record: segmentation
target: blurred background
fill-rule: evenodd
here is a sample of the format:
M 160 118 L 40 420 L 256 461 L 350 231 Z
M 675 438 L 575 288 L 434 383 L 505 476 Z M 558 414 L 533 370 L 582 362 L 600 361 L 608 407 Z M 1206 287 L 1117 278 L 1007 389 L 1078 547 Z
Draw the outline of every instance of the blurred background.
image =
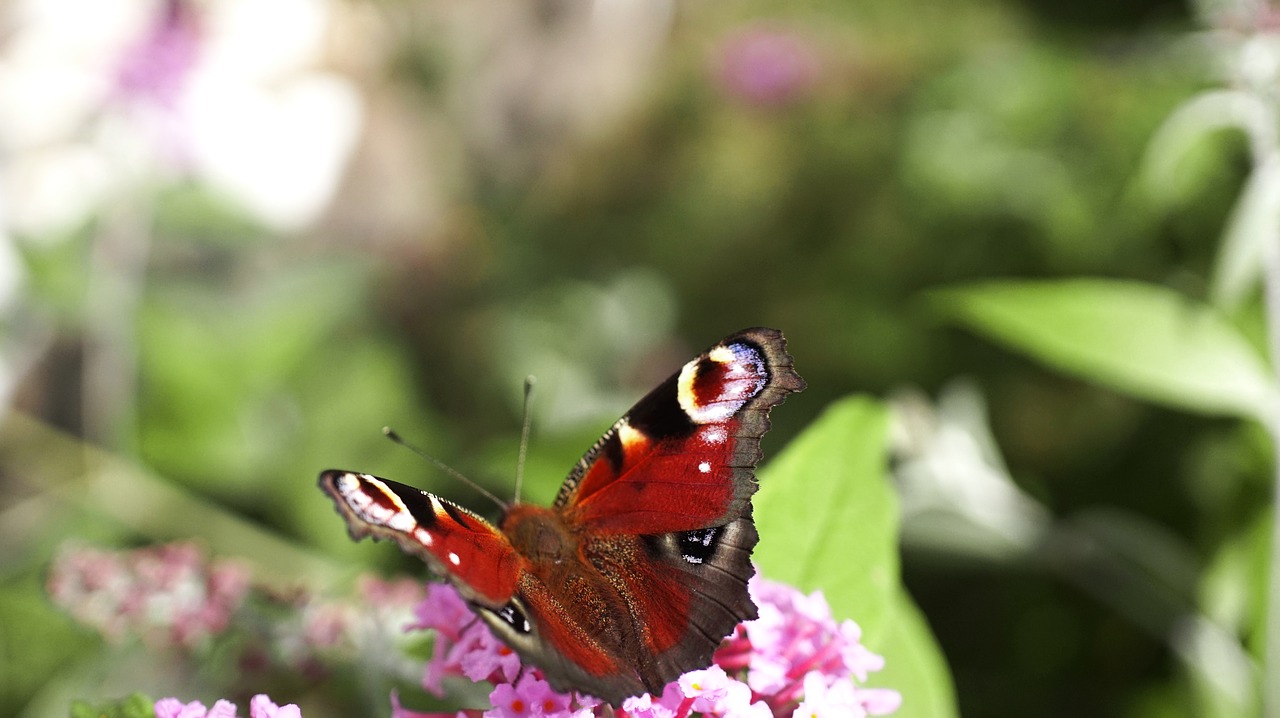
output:
M 809 388 L 778 411 L 764 450 L 772 456 L 834 399 L 860 391 L 896 407 L 895 469 L 903 491 L 903 579 L 938 637 L 964 716 L 1207 716 L 1204 681 L 1247 716 L 1255 693 L 1272 451 L 1263 423 L 1218 412 L 1192 412 L 1086 380 L 1008 348 L 931 298 L 934 290 L 990 280 L 1087 276 L 1134 280 L 1208 302 L 1224 238 L 1258 160 L 1257 145 L 1213 112 L 1180 146 L 1164 129 L 1200 93 L 1252 83 L 1259 103 L 1273 102 L 1280 11 L 1253 1 L 817 0 L 797 2 L 314 0 L 0 0 L 0 616 L 0 715 L 64 716 L 68 700 L 231 684 L 245 662 L 160 660 L 189 650 L 182 639 L 124 639 L 88 594 L 59 598 L 52 562 L 193 537 L 197 543 L 151 558 L 272 586 L 270 613 L 350 589 L 360 571 L 421 576 L 392 549 L 353 545 L 313 478 L 325 467 L 363 470 L 426 486 L 483 511 L 485 503 L 379 435 L 384 424 L 506 497 L 512 488 L 525 374 L 538 376 L 528 497 L 548 501 L 577 456 L 634 400 L 686 359 L 731 331 L 760 324 L 782 328 Z M 933 521 L 921 487 L 967 460 L 986 468 L 969 514 Z M 1240 291 L 1224 314 L 1254 350 L 1265 346 L 1257 287 Z M 977 449 L 929 469 L 922 445 L 949 425 Z M 260 673 L 296 692 L 307 667 Z M 360 583 L 368 598 L 412 589 Z M 349 670 L 329 690 L 360 692 Z

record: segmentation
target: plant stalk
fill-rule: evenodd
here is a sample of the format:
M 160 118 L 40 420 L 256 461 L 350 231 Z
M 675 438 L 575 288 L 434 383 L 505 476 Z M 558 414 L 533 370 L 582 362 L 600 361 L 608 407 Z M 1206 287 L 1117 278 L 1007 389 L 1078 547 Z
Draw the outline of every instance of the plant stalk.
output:
M 1268 586 L 1266 604 L 1263 664 L 1261 685 L 1264 714 L 1270 718 L 1280 718 L 1280 398 L 1274 398 L 1269 420 L 1273 444 L 1273 483 L 1271 537 Z M 1275 237 L 1263 250 L 1264 291 L 1271 366 L 1280 387 L 1280 237 Z M 1269 161 L 1280 161 L 1274 155 Z

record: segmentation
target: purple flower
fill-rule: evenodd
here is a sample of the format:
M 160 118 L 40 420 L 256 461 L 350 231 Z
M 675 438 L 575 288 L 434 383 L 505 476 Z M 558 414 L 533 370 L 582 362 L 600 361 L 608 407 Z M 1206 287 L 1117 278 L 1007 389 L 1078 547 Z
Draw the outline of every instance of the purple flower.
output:
M 656 699 L 647 693 L 625 699 L 622 705 L 622 710 L 631 718 L 677 718 L 677 716 L 686 715 L 692 707 L 693 699 L 685 696 L 677 682 L 667 685 L 661 697 Z
M 748 675 L 747 682 L 756 693 L 764 696 L 777 713 L 809 693 L 808 688 L 814 684 L 808 676 L 815 675 L 830 685 L 838 683 L 849 684 L 850 677 L 864 682 L 868 674 L 883 668 L 883 659 L 860 644 L 861 630 L 853 621 L 835 622 L 825 598 L 819 590 L 807 596 L 787 586 L 754 578 L 749 587 L 759 610 L 759 619 L 744 624 L 745 639 L 751 645 L 751 654 L 747 659 Z M 735 663 L 742 664 L 740 656 Z
M 830 685 L 819 672 L 812 672 L 806 675 L 804 683 L 804 692 L 805 698 L 797 707 L 794 714 L 795 718 L 862 718 L 867 715 L 857 699 L 851 682 L 841 681 Z
M 279 707 L 264 694 L 257 694 L 250 700 L 250 718 L 301 718 L 300 709 L 294 703 Z
M 779 29 L 757 26 L 738 31 L 725 41 L 718 52 L 716 74 L 722 89 L 732 97 L 748 105 L 768 107 L 777 107 L 793 103 L 807 93 L 816 82 L 820 68 L 818 56 L 809 43 L 799 35 Z
M 821 591 L 806 595 L 790 587 L 754 577 L 749 586 L 761 618 L 743 624 L 721 644 L 710 667 L 685 674 L 665 687 L 660 697 L 644 694 L 625 699 L 618 713 L 629 718 L 687 718 L 695 713 L 710 718 L 762 718 L 838 716 L 880 716 L 896 711 L 902 699 L 896 691 L 863 687 L 867 675 L 883 667 L 883 659 L 860 644 L 861 631 L 853 621 L 836 622 Z M 560 694 L 551 689 L 537 668 L 520 666 L 517 654 L 495 639 L 482 622 L 474 619 L 453 587 L 434 583 L 415 611 L 418 620 L 406 630 L 436 629 L 435 652 L 424 673 L 424 686 L 438 696 L 444 677 L 462 676 L 494 683 L 484 718 L 585 718 L 607 714 L 603 705 L 589 696 Z M 394 718 L 435 718 L 436 714 L 421 714 L 403 709 L 393 694 Z M 471 708 L 458 714 L 474 718 L 482 713 Z
M 117 92 L 122 99 L 140 101 L 171 110 L 176 105 L 187 77 L 196 63 L 200 47 L 199 16 L 188 0 L 167 0 L 148 30 L 121 59 L 116 78 Z
M 233 614 L 241 606 L 249 588 L 249 570 L 232 562 L 209 562 L 194 544 L 174 543 L 119 553 L 72 546 L 62 550 L 51 568 L 47 588 L 52 600 L 75 618 L 101 632 L 107 639 L 118 640 L 128 635 L 139 635 L 149 644 L 160 647 L 173 645 L 192 650 L 225 630 Z
M 184 705 L 179 699 L 170 697 L 161 699 L 155 703 L 154 709 L 156 718 L 207 718 L 211 712 L 198 700 Z M 223 704 L 230 705 L 234 716 L 234 706 L 223 701 L 218 701 L 214 710 L 219 710 Z
M 425 597 L 414 607 L 415 622 L 406 626 L 404 630 L 435 630 L 441 635 L 454 642 L 458 641 L 464 627 L 473 620 L 473 615 L 457 591 L 444 584 L 431 583 L 427 585 Z
M 405 630 L 434 630 L 438 633 L 433 649 L 433 656 L 427 665 L 423 680 L 424 689 L 435 695 L 443 695 L 442 679 L 450 675 L 462 675 L 473 681 L 493 680 L 497 682 L 515 681 L 521 666 L 518 655 L 496 637 L 476 619 L 454 588 L 443 584 L 429 584 L 425 598 L 414 609 L 416 621 L 407 626 Z
M 748 685 L 728 675 L 721 666 L 712 664 L 708 669 L 691 671 L 681 676 L 676 682 L 685 698 L 693 698 L 690 709 L 704 714 L 730 716 L 744 718 L 757 715 L 768 716 L 772 715 L 767 705 L 762 701 L 757 701 Z
M 493 677 L 512 682 L 519 674 L 521 665 L 518 655 L 483 626 L 477 626 L 480 630 L 470 631 L 467 642 L 458 644 L 451 653 L 465 676 L 474 681 L 488 680 Z
M 205 706 L 198 701 L 184 704 L 178 698 L 162 698 L 153 705 L 156 718 L 237 718 L 237 710 L 235 705 L 225 700 L 218 700 L 212 708 L 206 710 Z M 250 702 L 249 718 L 301 718 L 300 709 L 295 705 L 278 706 L 264 694 L 254 695 Z
M 494 707 L 483 714 L 484 718 L 525 718 L 529 716 L 570 716 L 571 697 L 553 691 L 549 684 L 535 677 L 531 674 L 527 674 L 514 684 L 498 684 L 489 696 Z

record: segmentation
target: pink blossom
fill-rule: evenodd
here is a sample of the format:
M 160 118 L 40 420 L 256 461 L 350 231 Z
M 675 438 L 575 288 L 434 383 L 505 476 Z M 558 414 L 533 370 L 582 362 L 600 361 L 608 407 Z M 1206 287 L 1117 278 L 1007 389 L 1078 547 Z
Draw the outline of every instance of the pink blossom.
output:
M 302 610 L 301 615 L 303 644 L 308 648 L 314 650 L 330 649 L 341 645 L 347 638 L 352 629 L 351 623 L 353 619 L 350 607 L 342 604 L 325 602 L 309 602 Z
M 858 690 L 860 703 L 868 715 L 877 716 L 889 715 L 897 711 L 902 702 L 902 695 L 897 691 L 880 688 L 862 688 Z
M 513 681 L 519 673 L 521 666 L 519 656 L 504 643 L 499 640 L 483 625 L 473 619 L 473 625 L 463 633 L 466 641 L 456 645 L 460 650 L 450 652 L 465 676 L 475 681 L 485 680 L 498 676 L 507 681 Z
M 493 635 L 470 610 L 454 588 L 442 584 L 430 584 L 426 596 L 414 609 L 415 622 L 406 626 L 406 630 L 434 629 L 437 633 L 432 656 L 424 671 L 423 687 L 437 697 L 443 694 L 442 680 L 449 675 L 462 675 L 474 681 L 480 681 L 495 678 L 509 682 L 515 679 L 521 667 L 518 655 Z
M 156 718 L 206 718 L 208 712 L 204 705 L 197 700 L 184 705 L 178 698 L 162 698 L 156 702 L 154 708 Z
M 457 591 L 451 587 L 444 584 L 431 583 L 427 587 L 425 597 L 414 607 L 415 622 L 406 626 L 404 630 L 435 630 L 450 641 L 458 641 L 463 628 L 477 620 Z
M 764 107 L 777 107 L 792 103 L 810 90 L 818 76 L 820 65 L 817 55 L 808 42 L 796 33 L 762 26 L 756 26 L 739 31 L 725 41 L 719 51 L 717 61 L 717 75 L 721 86 L 729 95 L 746 104 Z
M 200 46 L 199 17 L 189 2 L 182 0 L 168 0 L 149 29 L 123 57 L 117 70 L 116 91 L 122 98 L 147 101 L 161 107 L 170 108 L 176 105 L 186 78 L 195 65 Z
M 655 701 L 650 694 L 646 693 L 637 696 L 633 696 L 623 700 L 622 709 L 624 713 L 632 718 L 675 718 L 678 714 L 677 706 L 671 706 L 659 701 Z
M 544 716 L 560 715 L 569 712 L 572 697 L 555 691 L 544 681 L 535 678 L 531 675 L 524 680 L 529 684 L 526 690 L 526 695 L 536 714 Z
M 361 575 L 357 581 L 357 592 L 363 602 L 373 606 L 398 609 L 403 606 L 418 606 L 426 594 L 426 590 L 421 582 L 410 578 L 403 578 L 387 580 L 371 575 Z
M 685 697 L 693 698 L 692 709 L 699 712 L 726 715 L 736 715 L 746 710 L 752 702 L 752 691 L 747 685 L 729 676 L 722 667 L 714 664 L 707 669 L 691 671 L 677 679 L 677 683 Z
M 842 641 L 839 649 L 843 665 L 848 672 L 860 681 L 866 681 L 868 673 L 881 670 L 884 665 L 884 658 L 873 653 L 860 643 L 861 630 L 856 623 L 850 620 L 846 620 L 840 624 L 839 629 Z
M 764 696 L 777 711 L 809 694 L 804 680 L 812 671 L 821 674 L 829 684 L 836 681 L 848 682 L 850 677 L 865 681 L 869 672 L 880 670 L 884 660 L 860 644 L 861 632 L 855 622 L 847 621 L 837 624 L 831 615 L 829 606 L 819 590 L 807 595 L 788 587 L 756 578 L 748 584 L 758 608 L 759 619 L 744 624 L 746 639 L 754 650 L 749 660 L 748 683 L 755 692 Z
M 237 718 L 236 705 L 225 700 L 218 700 L 206 715 L 206 718 Z M 259 718 L 255 716 L 252 718 Z
M 836 622 L 821 591 L 804 594 L 790 587 L 756 578 L 748 585 L 761 617 L 738 627 L 722 644 L 709 668 L 688 672 L 665 687 L 660 697 L 644 694 L 625 699 L 616 713 L 631 718 L 780 718 L 794 714 L 804 717 L 888 715 L 898 709 L 902 697 L 894 690 L 862 687 L 867 675 L 883 667 L 883 659 L 860 644 L 861 631 L 854 621 Z M 474 617 L 452 587 L 434 584 L 415 612 L 418 619 L 409 629 L 436 629 L 435 654 L 426 667 L 424 686 L 436 692 L 446 676 L 465 676 L 494 683 L 485 718 L 587 718 L 612 714 L 601 702 L 589 696 L 560 694 L 553 690 L 536 667 L 520 665 L 518 655 L 492 636 L 485 624 Z M 418 714 L 403 710 L 393 694 L 393 718 L 439 718 L 433 714 Z M 468 709 L 458 716 L 476 716 L 479 712 Z
M 494 708 L 484 713 L 484 718 L 524 718 L 531 716 L 570 716 L 570 697 L 554 692 L 548 683 L 529 674 L 523 677 L 515 684 L 498 684 L 489 696 Z
M 257 694 L 250 700 L 250 718 L 301 718 L 300 709 L 295 705 L 291 704 L 279 707 L 264 694 Z
M 804 700 L 800 702 L 793 714 L 794 718 L 861 718 L 867 714 L 856 696 L 852 682 L 842 679 L 830 684 L 822 673 L 814 671 L 806 674 L 804 681 Z
M 121 553 L 74 546 L 64 549 L 54 561 L 48 581 L 48 591 L 54 602 L 80 621 L 100 631 L 107 639 L 118 640 L 134 634 L 155 647 L 175 645 L 187 649 L 196 648 L 226 629 L 233 615 L 240 607 L 249 589 L 249 574 L 246 568 L 228 561 L 208 562 L 202 551 L 193 544 L 179 543 L 148 547 Z
M 493 708 L 484 714 L 484 718 L 526 718 L 533 715 L 533 711 L 530 705 L 516 688 L 510 684 L 498 684 L 490 695 L 490 700 L 493 704 Z
M 237 709 L 235 705 L 225 700 L 218 700 L 211 709 L 207 709 L 199 700 L 184 704 L 178 698 L 162 698 L 153 705 L 156 718 L 237 718 Z M 278 706 L 264 694 L 254 695 L 250 702 L 249 718 L 301 718 L 300 709 L 295 705 Z
M 123 551 L 104 550 L 69 543 L 58 553 L 49 572 L 47 590 L 51 600 L 73 618 L 112 641 L 138 640 L 156 649 L 176 648 L 197 656 L 214 647 L 214 641 L 234 631 L 237 637 L 247 635 L 251 640 L 239 642 L 245 652 L 239 657 L 243 665 L 276 665 L 311 676 L 325 671 L 329 659 L 393 637 L 403 631 L 405 620 L 415 606 L 421 611 L 425 591 L 422 582 L 361 577 L 357 587 L 358 598 L 337 599 L 300 592 L 283 595 L 252 584 L 249 569 L 235 561 L 212 559 L 195 543 L 179 542 Z M 471 624 L 475 619 L 453 591 L 439 594 L 458 606 L 450 615 Z M 519 664 L 509 658 L 508 675 L 514 676 Z M 285 602 L 292 611 L 263 611 L 262 607 L 279 608 Z

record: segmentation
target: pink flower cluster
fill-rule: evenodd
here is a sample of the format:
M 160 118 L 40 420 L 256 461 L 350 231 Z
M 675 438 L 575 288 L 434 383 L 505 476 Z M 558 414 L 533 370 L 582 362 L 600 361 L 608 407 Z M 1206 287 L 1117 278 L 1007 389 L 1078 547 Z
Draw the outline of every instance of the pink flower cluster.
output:
M 71 544 L 63 548 L 51 567 L 47 587 L 51 600 L 70 615 L 116 642 L 137 636 L 153 649 L 176 646 L 195 654 L 210 646 L 211 639 L 233 630 L 243 635 L 241 667 L 251 669 L 278 667 L 312 676 L 325 675 L 332 660 L 348 659 L 369 645 L 382 645 L 401 634 L 405 618 L 424 596 L 423 583 L 409 579 L 384 580 L 373 576 L 360 576 L 355 597 L 330 598 L 305 591 L 275 592 L 251 584 L 249 570 L 236 562 L 207 560 L 201 550 L 191 543 L 174 543 L 123 551 L 102 550 Z
M 240 607 L 249 588 L 249 571 L 236 563 L 206 560 L 201 550 L 191 543 L 173 543 L 123 553 L 72 546 L 64 549 L 52 564 L 47 589 L 54 602 L 77 619 L 115 641 L 129 635 L 140 635 L 149 645 L 195 648 L 226 628 L 234 612 Z
M 859 717 L 887 715 L 896 711 L 902 699 L 896 691 L 863 687 L 868 674 L 883 667 L 883 659 L 860 644 L 860 629 L 853 621 L 836 622 L 821 591 L 806 595 L 790 587 L 755 577 L 748 586 L 759 609 L 759 619 L 743 623 L 720 647 L 710 668 L 689 672 L 667 686 L 661 696 L 642 695 L 626 699 L 616 714 L 622 718 L 684 718 L 699 714 L 708 718 Z M 455 590 L 447 585 L 432 584 L 425 599 L 415 610 L 417 619 L 407 630 L 429 629 L 437 631 L 433 656 L 426 666 L 423 685 L 431 694 L 442 695 L 444 678 L 455 676 L 493 683 L 490 710 L 463 710 L 458 716 L 493 718 L 586 718 L 608 714 L 595 698 L 578 694 L 570 696 L 554 692 L 536 668 L 522 668 L 518 656 L 492 635 L 486 626 L 475 618 Z M 443 718 L 445 714 L 420 713 L 404 709 L 393 695 L 393 718 Z
M 315 674 L 327 658 L 349 656 L 370 645 L 380 645 L 400 634 L 405 618 L 425 595 L 422 582 L 410 579 L 385 580 L 371 575 L 358 577 L 355 597 L 336 599 L 301 593 L 291 607 L 297 610 L 282 618 L 271 630 L 270 643 L 279 662 L 308 674 Z
M 767 26 L 751 26 L 736 32 L 725 41 L 719 52 L 717 74 L 720 86 L 728 95 L 745 104 L 758 107 L 781 107 L 789 105 L 804 97 L 815 85 L 821 70 L 821 64 L 813 45 L 801 34 Z
M 170 697 L 157 701 L 154 706 L 155 718 L 237 718 L 237 709 L 235 705 L 225 700 L 218 700 L 212 708 L 206 709 L 202 703 L 195 701 L 184 704 L 179 699 Z M 249 707 L 249 718 L 301 718 L 300 709 L 295 705 L 277 706 L 267 695 L 259 694 L 251 699 Z
M 887 715 L 896 711 L 902 699 L 897 691 L 854 685 L 866 682 L 869 673 L 883 669 L 884 659 L 861 644 L 861 629 L 852 619 L 837 623 L 821 590 L 806 595 L 787 585 L 764 580 L 757 577 L 749 585 L 760 616 L 755 620 L 743 623 L 735 634 L 723 643 L 715 658 L 716 663 L 735 673 L 746 669 L 747 682 L 754 694 L 763 698 L 775 715 L 820 716 L 848 716 Z
M 200 46 L 200 17 L 193 4 L 185 2 L 168 2 L 156 15 L 150 28 L 123 57 L 117 72 L 117 91 L 122 99 L 148 100 L 159 107 L 170 108 L 176 105 L 184 82 L 195 65 Z

